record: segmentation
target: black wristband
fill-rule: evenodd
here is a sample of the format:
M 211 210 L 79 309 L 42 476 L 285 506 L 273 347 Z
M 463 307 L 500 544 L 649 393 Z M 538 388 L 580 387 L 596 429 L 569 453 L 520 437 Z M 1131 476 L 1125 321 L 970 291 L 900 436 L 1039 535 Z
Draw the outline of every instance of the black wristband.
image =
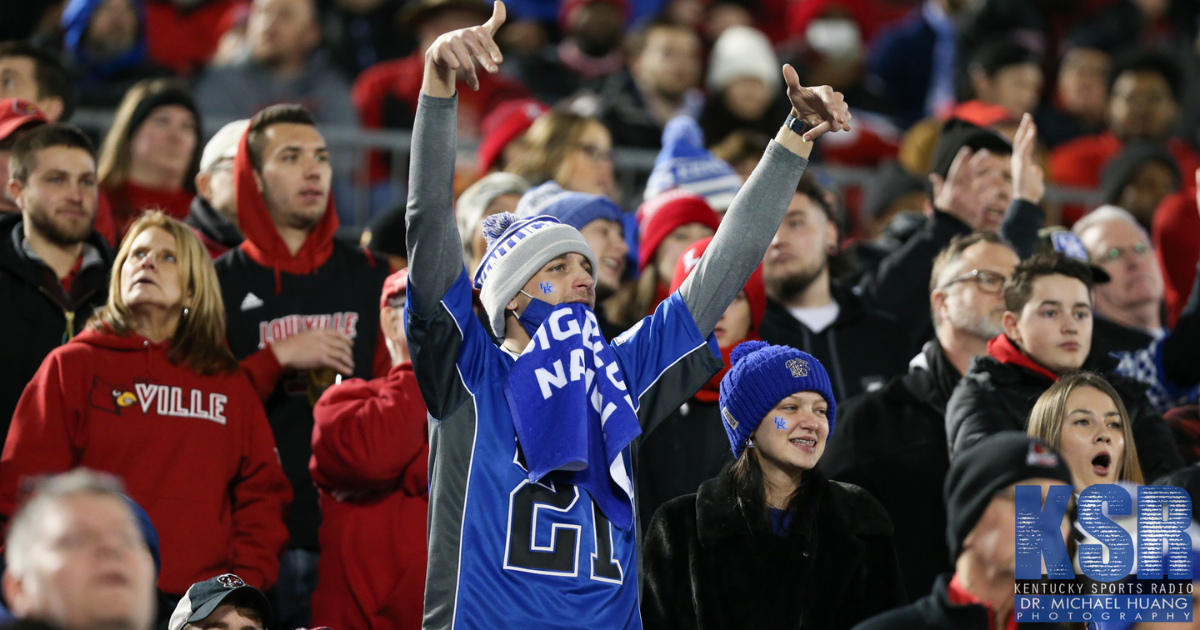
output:
M 785 126 L 801 137 L 810 129 L 809 125 L 804 121 L 797 118 L 793 115 L 789 114 L 784 123 Z

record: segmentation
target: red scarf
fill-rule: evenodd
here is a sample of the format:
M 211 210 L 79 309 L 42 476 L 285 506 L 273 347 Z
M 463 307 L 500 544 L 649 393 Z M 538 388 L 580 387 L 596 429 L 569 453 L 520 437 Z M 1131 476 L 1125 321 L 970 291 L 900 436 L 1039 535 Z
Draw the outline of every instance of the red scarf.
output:
M 721 348 L 722 359 L 724 364 L 720 371 L 715 374 L 711 380 L 701 387 L 694 396 L 698 400 L 707 403 L 716 403 L 719 401 L 720 389 L 720 383 L 730 368 L 732 363 L 730 355 L 737 344 L 734 344 L 727 348 Z M 759 339 L 756 334 L 752 333 L 738 343 Z
M 1024 354 L 1007 336 L 1002 334 L 988 341 L 988 353 L 1002 364 L 1010 364 L 1023 367 L 1057 382 L 1059 376 L 1037 363 L 1031 358 Z

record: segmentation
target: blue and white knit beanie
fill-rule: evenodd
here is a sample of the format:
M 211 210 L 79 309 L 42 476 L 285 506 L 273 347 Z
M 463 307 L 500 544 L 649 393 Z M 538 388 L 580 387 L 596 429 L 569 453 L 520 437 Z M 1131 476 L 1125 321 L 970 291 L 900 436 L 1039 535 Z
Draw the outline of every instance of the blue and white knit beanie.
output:
M 719 403 L 722 419 L 735 458 L 740 456 L 750 438 L 768 412 L 783 399 L 797 392 L 812 391 L 821 394 L 828 404 L 829 436 L 833 431 L 836 413 L 836 405 L 829 377 L 820 362 L 809 354 L 791 347 L 771 345 L 762 341 L 745 341 L 731 351 L 731 368 L 721 381 Z
M 664 128 L 662 138 L 662 148 L 657 157 L 646 187 L 644 197 L 649 200 L 666 191 L 679 188 L 702 195 L 714 210 L 722 211 L 728 208 L 743 182 L 731 166 L 705 149 L 703 134 L 696 120 L 690 116 L 680 115 L 670 120 Z
M 556 218 L 562 223 L 581 230 L 588 224 L 597 219 L 604 219 L 620 223 L 623 219 L 623 212 L 617 204 L 605 196 L 563 190 L 555 181 L 550 181 L 531 189 L 523 195 L 516 208 L 516 215 L 521 218 L 536 216 L 551 216 Z
M 474 287 L 481 291 L 480 297 L 495 336 L 503 338 L 505 334 L 505 307 L 540 268 L 548 262 L 564 254 L 575 253 L 582 254 L 591 264 L 593 281 L 599 268 L 594 254 L 578 230 L 550 216 L 537 216 L 521 218 L 511 213 L 499 213 L 484 218 L 482 231 L 487 244 L 487 250 L 474 276 Z

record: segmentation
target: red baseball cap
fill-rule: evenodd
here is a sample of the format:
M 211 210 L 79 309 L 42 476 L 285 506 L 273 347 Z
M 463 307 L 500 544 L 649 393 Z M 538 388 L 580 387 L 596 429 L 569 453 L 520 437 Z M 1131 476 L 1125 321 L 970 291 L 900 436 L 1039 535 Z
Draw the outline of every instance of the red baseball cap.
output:
M 408 270 L 409 269 L 405 268 L 393 273 L 386 278 L 383 288 L 380 304 L 381 309 L 387 306 L 390 299 L 406 291 Z
M 533 99 L 520 99 L 502 103 L 486 116 L 481 122 L 482 139 L 477 150 L 477 166 L 480 174 L 486 174 L 495 163 L 507 145 L 530 128 L 535 120 L 550 109 L 549 107 Z
M 0 101 L 0 141 L 6 140 L 15 132 L 20 129 L 48 123 L 48 121 L 35 105 L 28 101 L 21 99 L 5 99 Z

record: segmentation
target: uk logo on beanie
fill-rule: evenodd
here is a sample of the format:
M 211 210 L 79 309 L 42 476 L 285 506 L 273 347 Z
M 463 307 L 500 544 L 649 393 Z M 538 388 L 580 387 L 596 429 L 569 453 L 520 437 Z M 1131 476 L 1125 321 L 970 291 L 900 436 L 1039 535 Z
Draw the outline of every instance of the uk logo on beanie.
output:
M 731 354 L 732 367 L 721 382 L 719 404 L 724 425 L 735 458 L 740 456 L 747 442 L 768 412 L 786 397 L 799 392 L 810 391 L 819 393 L 828 404 L 829 436 L 833 433 L 836 414 L 836 404 L 828 375 L 818 360 L 807 353 L 787 346 L 774 346 L 762 341 L 746 341 L 735 347 Z

